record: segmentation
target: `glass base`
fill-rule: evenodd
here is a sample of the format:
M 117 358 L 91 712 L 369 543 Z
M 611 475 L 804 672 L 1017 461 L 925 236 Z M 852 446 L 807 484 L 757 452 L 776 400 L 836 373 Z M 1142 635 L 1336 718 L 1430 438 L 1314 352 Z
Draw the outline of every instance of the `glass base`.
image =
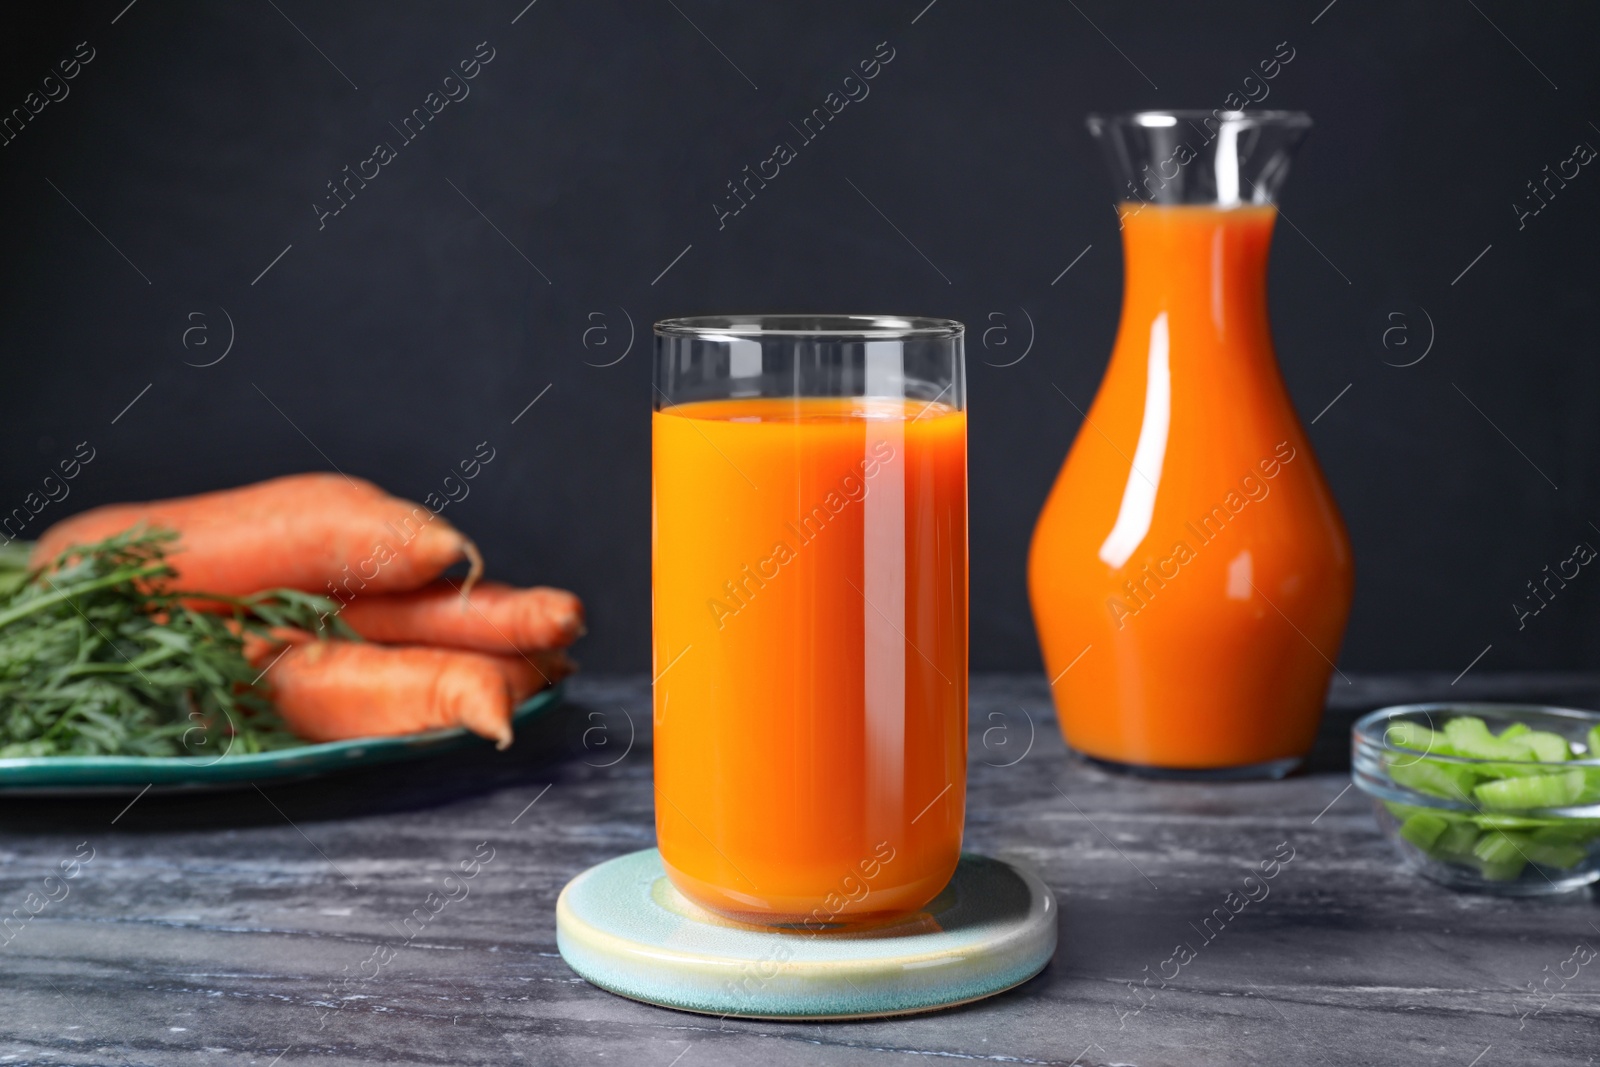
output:
M 882 926 L 913 921 L 947 886 L 959 860 L 959 851 L 951 849 L 947 862 L 922 877 L 891 884 L 888 880 L 888 863 L 877 867 L 875 877 L 855 876 L 854 887 L 862 892 L 855 900 L 845 897 L 849 884 L 819 895 L 786 895 L 769 893 L 759 897 L 697 878 L 661 859 L 667 880 L 684 903 L 707 914 L 692 916 L 705 922 L 707 915 L 775 933 L 856 933 Z
M 1569 893 L 1600 881 L 1600 868 L 1588 862 L 1571 869 L 1548 868 L 1531 863 L 1517 876 L 1511 879 L 1493 879 L 1483 876 L 1478 869 L 1462 863 L 1445 862 L 1418 855 L 1410 847 L 1401 846 L 1400 851 L 1406 865 L 1429 880 L 1458 891 L 1517 897 L 1533 897 Z
M 1103 770 L 1147 779 L 1204 782 L 1262 780 L 1275 780 L 1284 778 L 1304 765 L 1305 757 L 1292 757 L 1235 767 L 1195 768 L 1178 768 L 1142 765 L 1109 760 L 1078 753 L 1086 761 Z

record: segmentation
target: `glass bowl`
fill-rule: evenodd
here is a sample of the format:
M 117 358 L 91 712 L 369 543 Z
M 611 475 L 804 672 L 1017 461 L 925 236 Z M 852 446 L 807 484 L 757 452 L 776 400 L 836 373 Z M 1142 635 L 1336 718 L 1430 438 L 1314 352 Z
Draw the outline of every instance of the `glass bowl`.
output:
M 1600 718 L 1600 713 L 1538 705 L 1433 703 L 1387 707 L 1364 716 L 1352 728 L 1353 783 L 1372 798 L 1379 826 L 1409 868 L 1454 889 L 1520 896 L 1565 892 L 1600 880 Z

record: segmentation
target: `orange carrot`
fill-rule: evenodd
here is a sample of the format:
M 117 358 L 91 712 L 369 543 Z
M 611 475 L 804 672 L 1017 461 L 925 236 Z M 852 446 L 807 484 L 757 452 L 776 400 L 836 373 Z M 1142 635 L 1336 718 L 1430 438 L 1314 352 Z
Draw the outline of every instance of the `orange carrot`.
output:
M 72 545 L 87 545 L 140 525 L 173 529 L 181 536 L 168 560 L 178 573 L 177 588 L 235 596 L 283 587 L 348 599 L 357 595 L 404 591 L 427 584 L 454 563 L 467 558 L 473 567 L 465 582 L 470 587 L 483 567 L 475 545 L 426 507 L 388 495 L 372 483 L 335 474 L 314 473 L 287 476 L 239 488 L 162 501 L 102 506 L 66 519 L 45 530 L 32 552 L 31 563 L 41 566 Z
M 246 630 L 242 635 L 242 652 L 246 660 L 255 667 L 262 667 L 271 661 L 285 646 L 308 643 L 316 639 L 314 634 L 291 627 L 274 627 L 269 636 Z M 230 623 L 230 629 L 238 630 Z
M 519 703 L 530 695 L 574 673 L 578 667 L 562 650 L 530 650 L 513 655 L 479 653 L 492 661 L 515 693 L 523 693 L 515 702 Z
M 265 677 L 278 710 L 293 732 L 309 741 L 329 741 L 410 733 L 461 725 L 505 748 L 512 740 L 511 716 L 516 705 L 560 675 L 567 664 L 564 656 L 537 666 L 522 659 L 470 652 L 419 647 L 389 647 L 359 642 L 330 640 L 293 644 L 270 661 Z
M 562 649 L 531 649 L 510 654 L 479 653 L 479 657 L 494 663 L 511 686 L 514 693 L 531 694 L 576 672 L 577 664 Z M 253 666 L 267 666 L 285 651 L 285 646 L 297 646 L 320 641 L 314 633 L 291 627 L 274 627 L 267 636 L 252 631 L 243 633 L 243 655 Z M 349 643 L 333 638 L 335 644 Z
M 421 589 L 409 592 L 357 598 L 344 605 L 339 617 L 365 639 L 392 644 L 418 644 L 506 654 L 539 649 L 560 648 L 571 644 L 583 631 L 583 608 L 580 600 L 568 591 L 545 587 L 520 589 L 493 582 L 478 583 L 465 597 L 450 581 L 437 581 Z

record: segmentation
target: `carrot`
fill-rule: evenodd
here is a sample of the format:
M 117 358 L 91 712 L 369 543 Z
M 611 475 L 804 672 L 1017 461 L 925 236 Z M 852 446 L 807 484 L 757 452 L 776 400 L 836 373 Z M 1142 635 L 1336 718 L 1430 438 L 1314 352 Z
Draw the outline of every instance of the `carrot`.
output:
M 580 599 L 565 590 L 543 587 L 520 589 L 493 582 L 481 582 L 465 596 L 450 581 L 437 581 L 421 589 L 408 592 L 356 598 L 344 606 L 338 617 L 365 639 L 392 644 L 418 644 L 508 654 L 524 651 L 565 647 L 583 633 L 583 608 Z
M 561 650 L 530 650 L 514 655 L 480 653 L 492 661 L 511 687 L 513 692 L 522 694 L 515 702 L 519 704 L 529 696 L 576 672 L 576 664 Z
M 469 588 L 483 568 L 474 544 L 426 507 L 391 496 L 369 482 L 326 472 L 284 476 L 244 487 L 167 500 L 102 506 L 65 519 L 46 530 L 32 551 L 31 564 L 40 567 L 71 546 L 84 546 L 140 525 L 169 528 L 181 535 L 168 560 L 178 573 L 178 588 L 240 597 L 279 586 L 346 599 L 357 595 L 396 592 L 425 585 L 463 557 L 472 563 L 465 583 Z
M 331 640 L 292 644 L 270 661 L 265 678 L 279 713 L 298 736 L 315 742 L 403 734 L 459 725 L 490 739 L 502 750 L 512 742 L 512 710 L 524 699 L 562 675 L 566 657 L 547 658 L 542 667 L 518 658 L 422 647 L 389 647 L 357 642 Z
M 310 632 L 289 627 L 274 627 L 269 637 L 252 631 L 245 631 L 242 635 L 242 652 L 246 660 L 255 667 L 260 667 L 268 663 L 287 645 L 296 645 L 308 643 L 316 639 L 315 635 Z
M 528 649 L 509 654 L 480 653 L 481 657 L 495 663 L 515 692 L 524 692 L 523 698 L 576 672 L 577 664 L 562 649 Z M 251 664 L 258 667 L 268 664 L 283 652 L 285 647 L 308 644 L 322 640 L 311 632 L 291 627 L 273 627 L 268 636 L 246 631 L 243 635 L 243 654 Z M 351 643 L 332 638 L 334 644 Z

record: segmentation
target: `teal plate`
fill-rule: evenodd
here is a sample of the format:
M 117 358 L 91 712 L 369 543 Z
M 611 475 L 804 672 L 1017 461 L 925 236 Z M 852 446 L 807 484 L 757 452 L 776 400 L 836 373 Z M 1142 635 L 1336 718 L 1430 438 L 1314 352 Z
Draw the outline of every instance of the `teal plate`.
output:
M 234 788 L 251 783 L 312 776 L 399 760 L 407 760 L 490 742 L 462 728 L 449 728 L 414 734 L 320 743 L 260 753 L 203 757 L 61 756 L 0 759 L 0 793 L 59 794 L 115 793 L 144 790 L 197 790 Z M 521 703 L 513 715 L 514 728 L 521 728 L 561 703 L 565 683 L 558 683 Z
M 964 853 L 948 886 L 920 912 L 891 924 L 866 930 L 810 933 L 741 924 L 709 913 L 686 899 L 669 882 L 657 849 L 617 857 L 581 873 L 564 888 L 557 902 L 557 945 L 564 960 L 584 979 L 610 992 L 663 1007 L 713 1015 L 796 1020 L 824 1020 L 890 1016 L 935 1010 L 989 997 L 1024 983 L 1047 965 L 1056 950 L 1058 909 L 1052 893 L 1035 875 L 1003 861 Z

